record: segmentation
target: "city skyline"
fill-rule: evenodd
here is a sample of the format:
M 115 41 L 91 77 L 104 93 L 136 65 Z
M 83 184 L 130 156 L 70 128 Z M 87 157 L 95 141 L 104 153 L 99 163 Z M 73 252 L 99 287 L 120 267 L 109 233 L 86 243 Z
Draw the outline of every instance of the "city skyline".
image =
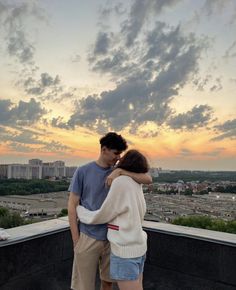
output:
M 0 163 L 0 168 L 2 164 L 2 166 L 9 165 L 30 165 L 30 163 L 39 162 L 43 165 L 47 164 L 48 165 L 52 165 L 59 162 L 65 163 L 64 164 L 65 167 L 77 168 L 84 165 L 84 164 L 68 165 L 65 160 L 61 160 L 51 159 L 50 161 L 48 160 L 41 160 L 36 157 L 28 160 L 23 160 L 22 162 L 4 163 Z M 190 171 L 188 172 L 194 171 L 198 172 L 199 171 L 212 172 L 216 171 L 217 172 L 236 172 L 235 170 L 206 170 L 180 169 L 165 168 L 159 167 L 151 167 L 150 165 L 149 172 L 151 172 L 153 177 L 158 177 L 158 172 L 164 173 L 168 173 L 182 171 Z
M 109 1 L 100 0 L 76 1 L 32 1 L 0 0 L 0 35 L 1 39 L 0 54 L 1 75 L 0 84 L 0 164 L 15 163 L 24 163 L 27 159 L 37 158 L 50 161 L 63 160 L 70 166 L 80 165 L 97 158 L 99 151 L 99 138 L 108 131 L 116 131 L 126 137 L 130 148 L 138 148 L 147 155 L 152 167 L 193 170 L 236 170 L 236 35 L 236 3 L 232 0 L 219 1 L 203 0 L 198 1 L 178 0 L 161 1 L 157 0 Z

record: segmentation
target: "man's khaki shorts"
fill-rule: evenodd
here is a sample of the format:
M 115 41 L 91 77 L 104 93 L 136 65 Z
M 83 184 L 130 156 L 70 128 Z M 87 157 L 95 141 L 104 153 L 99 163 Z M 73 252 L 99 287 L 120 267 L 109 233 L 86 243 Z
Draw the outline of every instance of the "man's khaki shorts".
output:
M 110 262 L 110 245 L 108 241 L 99 241 L 92 238 L 88 236 L 83 233 L 80 233 L 80 238 L 74 249 L 74 260 L 73 264 L 72 277 L 71 288 L 74 290 L 95 290 L 95 282 L 97 270 L 99 264 L 100 279 L 109 282 L 113 282 L 110 278 L 109 272 Z

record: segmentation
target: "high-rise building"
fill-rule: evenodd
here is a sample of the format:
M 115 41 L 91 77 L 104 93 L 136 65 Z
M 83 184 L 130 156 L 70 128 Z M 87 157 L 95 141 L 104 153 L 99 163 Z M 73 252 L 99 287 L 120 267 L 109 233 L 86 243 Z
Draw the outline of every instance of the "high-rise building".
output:
M 66 167 L 64 161 L 60 161 L 50 162 L 43 163 L 42 160 L 38 159 L 33 159 L 29 160 L 28 164 L 4 164 L 0 165 L 0 178 L 6 178 L 11 179 L 9 178 L 24 179 L 31 179 L 54 178 L 60 178 L 66 177 L 70 178 L 74 175 L 73 174 L 76 169 L 76 167 Z
M 77 167 L 70 166 L 72 167 L 66 167 L 66 177 L 68 178 L 72 178 L 75 171 L 76 171 Z
M 8 165 L 6 164 L 1 164 L 0 167 L 0 179 L 3 178 L 7 178 L 8 174 Z
M 8 178 L 23 179 L 31 179 L 32 177 L 30 175 L 30 168 L 28 164 L 9 164 L 8 167 Z
M 42 160 L 38 159 L 30 159 L 28 163 L 30 164 L 28 165 L 42 166 Z

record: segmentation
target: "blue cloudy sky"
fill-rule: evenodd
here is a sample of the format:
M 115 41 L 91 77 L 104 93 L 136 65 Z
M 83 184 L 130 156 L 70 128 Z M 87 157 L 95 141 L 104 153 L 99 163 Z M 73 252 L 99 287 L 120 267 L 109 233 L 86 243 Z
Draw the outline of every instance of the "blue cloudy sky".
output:
M 126 137 L 131 148 L 138 148 L 147 154 L 152 165 L 177 169 L 236 170 L 236 0 L 132 0 L 120 1 L 88 0 L 84 1 L 70 0 L 44 0 L 38 1 L 0 0 L 0 63 L 1 67 L 0 90 L 0 163 L 27 162 L 28 159 L 38 157 L 44 160 L 65 160 L 68 165 L 79 165 L 95 158 L 99 152 L 98 143 L 100 136 L 110 130 L 119 132 Z

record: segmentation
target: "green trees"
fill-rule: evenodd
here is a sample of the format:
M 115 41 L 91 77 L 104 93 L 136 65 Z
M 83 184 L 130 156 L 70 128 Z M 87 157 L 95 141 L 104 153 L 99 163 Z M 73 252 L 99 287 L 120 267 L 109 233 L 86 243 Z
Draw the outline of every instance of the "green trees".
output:
M 34 180 L 14 179 L 10 179 L 8 180 L 1 180 L 0 187 L 0 196 L 7 195 L 25 195 L 43 193 L 51 192 L 66 191 L 68 188 L 69 184 L 67 181 L 63 180 L 59 181 L 39 180 Z
M 236 186 L 234 185 L 229 185 L 225 187 L 225 188 L 221 186 L 218 186 L 215 191 L 225 193 L 236 193 Z
M 172 223 L 178 225 L 188 226 L 191 227 L 200 228 L 217 231 L 232 233 L 236 234 L 236 220 L 228 221 L 227 221 L 220 219 L 214 219 L 210 217 L 206 216 L 190 216 L 186 217 L 179 217 L 175 219 Z
M 69 215 L 68 214 L 68 210 L 65 208 L 64 207 L 58 215 L 58 217 L 61 217 Z
M 20 214 L 15 212 L 11 213 L 7 208 L 1 207 L 0 208 L 0 227 L 3 228 L 10 228 L 20 226 L 25 224 L 24 220 L 20 215 Z
M 185 190 L 183 194 L 186 195 L 192 196 L 191 195 L 193 194 L 193 190 L 188 188 L 188 189 Z

